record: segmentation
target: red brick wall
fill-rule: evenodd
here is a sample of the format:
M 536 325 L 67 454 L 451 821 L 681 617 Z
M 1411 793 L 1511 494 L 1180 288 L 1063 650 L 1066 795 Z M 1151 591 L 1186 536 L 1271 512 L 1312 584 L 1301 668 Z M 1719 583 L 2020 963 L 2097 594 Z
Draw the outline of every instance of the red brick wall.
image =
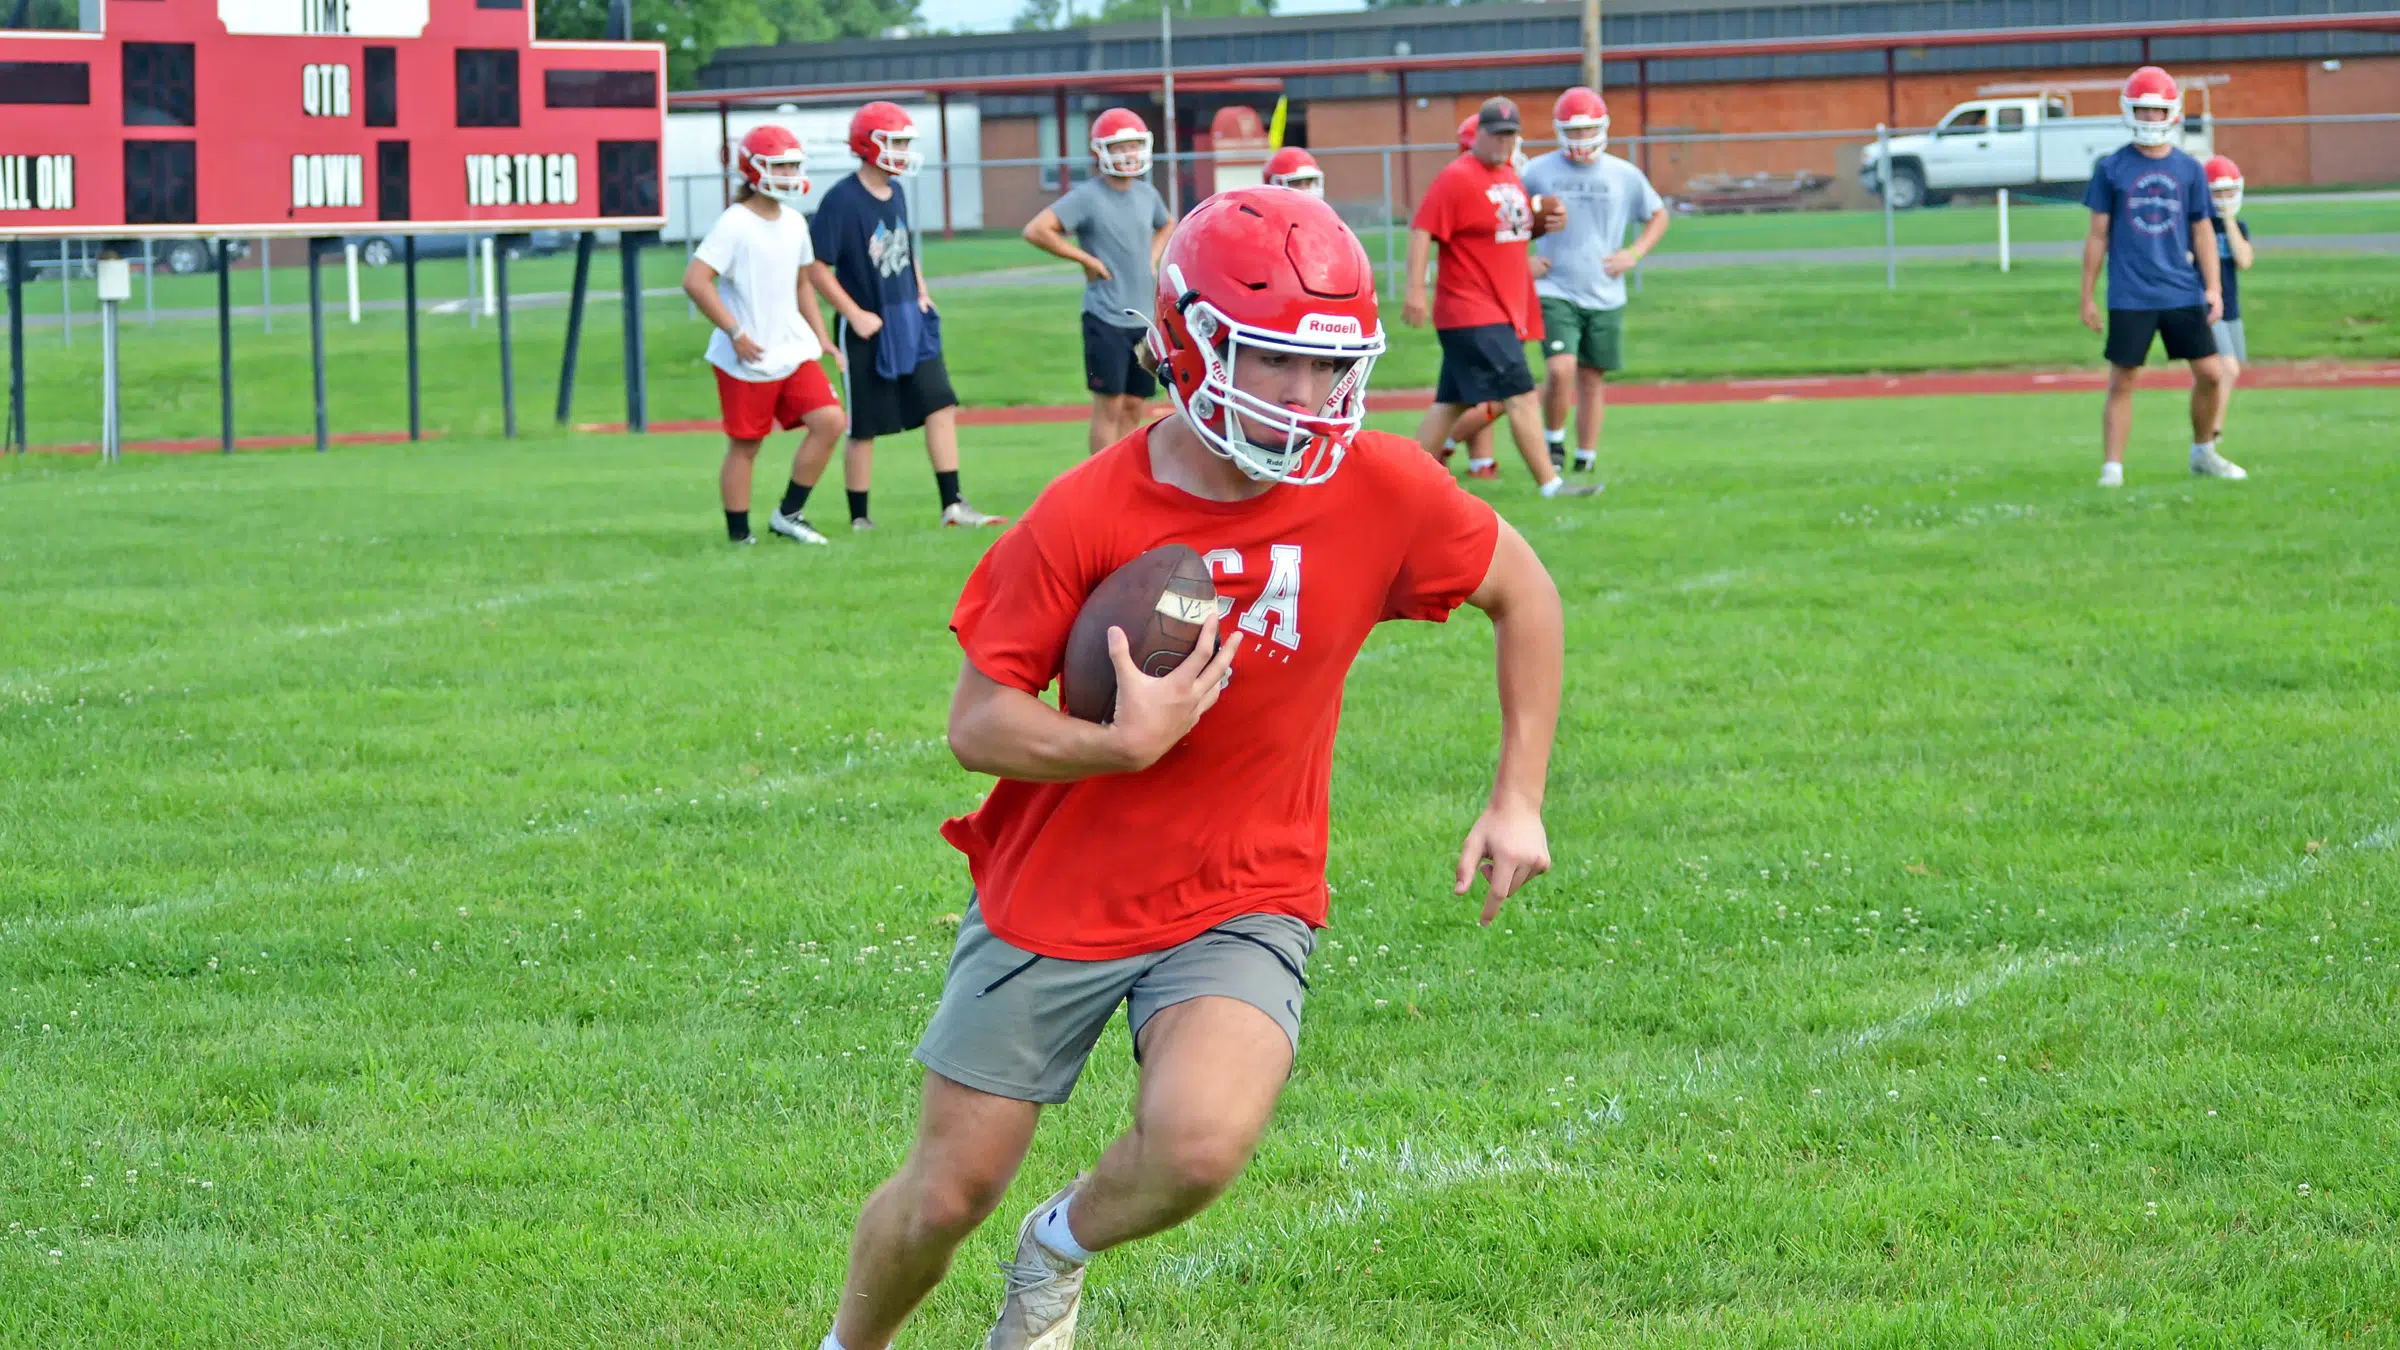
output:
M 2314 183 L 2389 183 L 2400 179 L 2400 127 L 2391 123 L 2301 128 L 2288 134 L 2305 137 Z M 2388 113 L 2400 109 L 2400 58 L 2343 59 L 2338 70 L 2327 71 L 2314 62 L 2305 66 L 2309 111 L 2320 114 Z M 2245 180 L 2258 182 L 2247 162 L 2243 161 Z
M 984 224 L 986 228 L 1019 230 L 1052 201 L 1057 194 L 1042 187 L 1038 166 L 981 168 Z M 985 119 L 981 124 L 981 157 L 986 160 L 1032 159 L 1042 154 L 1039 120 L 1031 118 Z

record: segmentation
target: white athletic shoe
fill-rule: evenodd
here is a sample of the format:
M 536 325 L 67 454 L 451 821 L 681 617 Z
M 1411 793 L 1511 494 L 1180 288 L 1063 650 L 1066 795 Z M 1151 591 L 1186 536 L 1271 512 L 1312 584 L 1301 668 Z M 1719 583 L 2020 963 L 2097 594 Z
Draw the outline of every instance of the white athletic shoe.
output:
M 2103 488 L 2115 488 L 2123 486 L 2123 464 L 2115 462 L 2108 462 L 2103 464 L 2103 469 L 2097 485 Z
M 2191 470 L 2194 475 L 2220 478 L 2237 481 L 2247 479 L 2246 469 L 2220 456 L 2213 444 L 2204 448 L 2194 450 L 2191 459 Z
M 1081 1181 L 1080 1177 L 1035 1207 L 1021 1223 L 1014 1260 L 1001 1263 L 1005 1292 L 1003 1306 L 985 1344 L 987 1350 L 1072 1350 L 1085 1268 L 1053 1252 L 1039 1242 L 1035 1232 L 1042 1216 L 1069 1196 Z
M 1579 472 L 1592 472 L 1596 467 L 1596 451 L 1587 451 L 1575 450 L 1574 469 Z
M 802 544 L 813 545 L 829 545 L 829 539 L 810 525 L 802 515 L 786 516 L 779 510 L 771 513 L 769 525 L 772 532 Z
M 853 532 L 863 532 L 875 530 L 876 526 L 870 517 L 852 517 L 850 525 Z
M 1005 525 L 1008 518 L 980 512 L 963 499 L 945 508 L 941 516 L 941 525 L 953 527 L 991 527 Z

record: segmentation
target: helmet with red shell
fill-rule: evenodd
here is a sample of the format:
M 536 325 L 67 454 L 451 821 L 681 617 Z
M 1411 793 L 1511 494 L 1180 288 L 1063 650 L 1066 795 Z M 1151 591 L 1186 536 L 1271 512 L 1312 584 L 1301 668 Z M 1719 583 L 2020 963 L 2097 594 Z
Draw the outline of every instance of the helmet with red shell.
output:
M 1606 150 L 1610 119 L 1605 102 L 1597 92 L 1587 87 L 1577 86 L 1565 90 L 1556 101 L 1553 112 L 1553 125 L 1563 153 L 1571 162 L 1590 163 Z
M 735 148 L 736 167 L 743 180 L 752 190 L 779 201 L 798 204 L 805 196 L 810 186 L 804 172 L 804 157 L 801 143 L 795 134 L 780 125 L 766 124 L 751 129 L 741 137 Z
M 1228 190 L 1204 201 L 1174 229 L 1162 261 L 1149 346 L 1174 405 L 1202 441 L 1254 480 L 1302 485 L 1321 483 L 1333 475 L 1363 421 L 1368 373 L 1385 346 L 1371 264 L 1360 240 L 1321 198 L 1271 187 Z M 1277 353 L 1331 359 L 1341 365 L 1326 402 L 1313 411 L 1296 410 L 1237 388 L 1246 354 Z
M 1152 153 L 1152 134 L 1141 117 L 1129 109 L 1117 107 L 1106 110 L 1095 119 L 1091 127 L 1090 146 L 1102 173 L 1113 177 L 1136 178 L 1146 176 L 1150 170 Z
M 1288 145 L 1276 151 L 1268 160 L 1264 169 L 1265 181 L 1271 185 L 1293 188 L 1320 197 L 1324 195 L 1324 175 L 1318 163 L 1306 149 Z
M 2175 135 L 2183 107 L 2182 92 L 2173 77 L 2158 66 L 2142 66 L 2125 81 L 2120 98 L 2122 114 L 2136 145 L 2159 145 L 2168 143 Z M 2164 109 L 2167 115 L 2157 121 L 2144 121 L 2137 112 L 2144 109 Z
M 2212 199 L 2221 215 L 2230 216 L 2238 214 L 2242 203 L 2244 181 L 2242 172 L 2237 163 L 2222 154 L 2211 157 L 2204 166 L 2205 176 Z
M 901 107 L 891 102 L 879 100 L 862 106 L 851 120 L 848 138 L 849 149 L 864 163 L 870 163 L 891 174 L 904 176 L 915 173 L 921 158 L 912 145 L 916 132 L 913 121 Z

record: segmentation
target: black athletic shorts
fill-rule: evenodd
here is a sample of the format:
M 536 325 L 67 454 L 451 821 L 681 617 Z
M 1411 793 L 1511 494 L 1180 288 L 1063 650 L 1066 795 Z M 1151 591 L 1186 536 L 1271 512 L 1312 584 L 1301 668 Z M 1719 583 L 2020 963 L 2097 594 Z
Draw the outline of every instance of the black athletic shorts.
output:
M 2162 340 L 2168 360 L 2194 360 L 2218 354 L 2218 349 L 2205 306 L 2158 310 L 2109 310 L 2104 352 L 2108 364 L 2123 368 L 2138 368 L 2146 364 L 2155 336 Z
M 850 440 L 868 440 L 921 428 L 931 414 L 959 403 L 940 355 L 919 363 L 911 373 L 897 380 L 885 379 L 876 373 L 877 338 L 862 338 L 845 325 L 842 337 L 849 369 L 845 378 Z
M 1087 386 L 1094 395 L 1127 395 L 1148 399 L 1157 392 L 1157 380 L 1135 357 L 1146 336 L 1146 329 L 1116 326 L 1087 311 L 1082 314 L 1082 334 Z
M 1531 391 L 1536 387 L 1521 342 L 1512 326 L 1506 323 L 1462 328 L 1436 329 L 1442 353 L 1436 396 L 1438 403 L 1466 406 L 1501 401 Z

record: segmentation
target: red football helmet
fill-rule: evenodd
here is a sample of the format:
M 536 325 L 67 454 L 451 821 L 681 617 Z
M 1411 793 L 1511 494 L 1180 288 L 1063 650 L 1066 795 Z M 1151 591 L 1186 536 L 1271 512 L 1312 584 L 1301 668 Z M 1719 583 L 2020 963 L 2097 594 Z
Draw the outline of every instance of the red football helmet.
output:
M 864 163 L 871 163 L 891 174 L 903 176 L 915 173 L 921 158 L 913 148 L 915 128 L 912 120 L 904 110 L 894 103 L 878 100 L 865 105 L 855 114 L 850 124 L 848 142 L 850 150 Z
M 1126 108 L 1118 107 L 1105 110 L 1092 122 L 1090 145 L 1102 173 L 1113 177 L 1138 178 L 1148 175 L 1152 153 L 1152 135 L 1139 115 Z
M 2174 137 L 2183 106 L 2182 94 L 2174 78 L 2157 66 L 2144 66 L 2135 71 L 2124 83 L 2120 100 L 2123 117 L 2137 145 L 2164 145 Z M 2143 121 L 2136 110 L 2165 109 L 2168 116 L 2156 121 Z
M 1463 152 L 1472 152 L 1479 128 L 1477 114 L 1471 114 L 1459 124 L 1457 136 L 1458 148 Z
M 775 200 L 797 204 L 804 198 L 810 186 L 804 172 L 804 156 L 800 141 L 791 131 L 779 125 L 768 124 L 753 128 L 741 137 L 735 149 L 736 166 L 743 180 L 752 189 Z
M 1554 105 L 1553 124 L 1563 153 L 1569 161 L 1587 164 L 1597 159 L 1606 149 L 1610 118 L 1604 101 L 1598 93 L 1588 87 L 1576 86 L 1563 91 Z
M 1266 163 L 1264 171 L 1266 182 L 1270 185 L 1293 188 L 1321 198 L 1324 194 L 1324 176 L 1318 163 L 1306 149 L 1295 146 L 1287 146 L 1275 152 Z
M 2244 180 L 2238 164 L 2225 155 L 2214 155 L 2205 163 L 2205 175 L 2212 198 L 2220 214 L 2226 216 L 2237 215 L 2242 203 Z
M 1358 238 L 1322 199 L 1276 187 L 1234 189 L 1208 198 L 1175 228 L 1162 261 L 1149 346 L 1177 410 L 1204 442 L 1254 480 L 1302 485 L 1321 483 L 1333 475 L 1363 420 L 1369 371 L 1385 347 L 1371 265 Z M 1240 389 L 1246 355 L 1266 352 L 1332 359 L 1342 364 L 1325 403 L 1315 411 L 1300 411 Z

